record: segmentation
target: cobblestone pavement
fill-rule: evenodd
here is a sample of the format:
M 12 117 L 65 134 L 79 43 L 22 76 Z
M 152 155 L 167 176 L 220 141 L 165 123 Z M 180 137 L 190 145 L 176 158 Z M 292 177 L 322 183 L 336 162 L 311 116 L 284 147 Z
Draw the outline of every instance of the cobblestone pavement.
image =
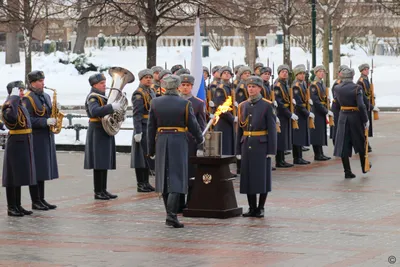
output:
M 374 152 L 369 156 L 373 165 L 370 173 L 362 175 L 357 155 L 352 158 L 352 167 L 358 178 L 345 181 L 340 159 L 273 172 L 273 190 L 267 200 L 266 219 L 249 219 L 241 217 L 223 220 L 199 218 L 181 218 L 185 225 L 185 229 L 170 229 L 164 225 L 165 214 L 162 202 L 154 193 L 137 193 L 133 170 L 129 168 L 129 154 L 118 154 L 118 169 L 109 174 L 109 190 L 120 195 L 117 200 L 103 202 L 94 200 L 92 192 L 92 172 L 83 170 L 83 154 L 58 152 L 58 156 L 61 179 L 46 183 L 47 200 L 60 206 L 56 211 L 34 212 L 34 216 L 19 218 L 6 217 L 5 191 L 1 190 L 0 215 L 0 266 L 38 266 L 42 267 L 65 266 L 174 266 L 356 266 L 400 266 L 400 189 L 399 180 L 400 114 L 386 113 L 374 124 L 375 136 L 370 142 Z M 23 204 L 27 209 L 30 205 L 28 189 L 23 187 Z M 236 193 L 239 205 L 247 209 L 246 196 Z M 388 263 L 389 256 L 397 256 L 397 262 L 393 264 Z M 312 152 L 305 152 L 306 159 L 312 160 Z M 325 149 L 328 155 L 332 154 L 331 142 L 330 147 Z M 236 180 L 235 187 L 237 192 L 239 184 Z

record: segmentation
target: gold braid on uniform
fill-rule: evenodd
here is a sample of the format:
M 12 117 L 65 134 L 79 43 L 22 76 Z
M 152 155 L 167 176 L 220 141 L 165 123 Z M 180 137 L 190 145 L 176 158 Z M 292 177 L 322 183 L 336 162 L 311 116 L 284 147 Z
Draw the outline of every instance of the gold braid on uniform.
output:
M 30 94 L 30 90 L 26 95 L 25 93 L 25 97 L 27 97 L 31 104 L 36 115 L 41 117 L 45 115 L 46 111 L 46 108 L 44 104 L 43 103 L 42 110 L 39 110 L 36 105 L 36 104 L 33 99 L 29 94 Z
M 323 101 L 326 100 L 326 96 L 322 97 L 321 95 L 321 91 L 317 83 L 317 81 L 315 81 L 314 80 L 313 85 L 316 87 L 318 96 L 321 102 L 325 102 Z
M 27 120 L 21 108 L 19 107 L 18 106 L 17 117 L 17 122 L 14 124 L 7 122 L 7 120 L 4 120 L 4 124 L 6 125 L 9 130 L 14 129 L 19 125 L 23 128 L 27 127 L 26 126 L 26 120 Z
M 239 126 L 242 128 L 244 128 L 248 125 L 249 117 L 248 115 L 245 121 L 242 121 L 241 118 L 241 106 L 240 104 L 238 108 L 239 118 Z

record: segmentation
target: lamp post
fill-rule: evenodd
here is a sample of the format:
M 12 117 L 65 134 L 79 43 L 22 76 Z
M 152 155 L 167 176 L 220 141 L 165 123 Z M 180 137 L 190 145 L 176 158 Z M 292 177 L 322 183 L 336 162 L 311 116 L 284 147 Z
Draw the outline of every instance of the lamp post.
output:
M 311 6 L 312 10 L 311 14 L 312 20 L 312 67 L 313 69 L 316 65 L 316 0 L 311 0 Z

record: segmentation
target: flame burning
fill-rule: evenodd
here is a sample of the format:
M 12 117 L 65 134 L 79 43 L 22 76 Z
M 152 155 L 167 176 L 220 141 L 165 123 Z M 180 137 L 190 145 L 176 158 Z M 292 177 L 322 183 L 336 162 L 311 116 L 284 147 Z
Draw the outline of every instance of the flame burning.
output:
M 219 120 L 221 114 L 232 110 L 232 98 L 233 97 L 229 96 L 228 97 L 224 103 L 219 106 L 214 114 L 214 120 L 213 125 L 216 125 Z

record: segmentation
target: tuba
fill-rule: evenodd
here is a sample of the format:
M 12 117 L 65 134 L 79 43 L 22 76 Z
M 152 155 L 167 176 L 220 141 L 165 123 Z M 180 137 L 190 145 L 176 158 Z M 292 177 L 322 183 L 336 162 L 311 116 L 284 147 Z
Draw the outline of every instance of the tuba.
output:
M 107 104 L 110 104 L 118 102 L 121 104 L 121 110 L 115 111 L 111 114 L 106 115 L 102 119 L 102 125 L 104 129 L 108 135 L 113 136 L 118 133 L 125 118 L 125 114 L 128 106 L 128 101 L 125 95 L 122 90 L 126 84 L 131 83 L 135 80 L 134 75 L 128 70 L 124 68 L 120 67 L 113 67 L 109 69 L 109 74 L 112 78 L 112 82 L 108 98 Z
M 50 117 L 56 119 L 56 124 L 50 126 L 50 130 L 55 134 L 61 133 L 60 132 L 62 128 L 62 124 L 65 114 L 60 112 L 57 106 L 57 93 L 56 89 L 45 87 L 43 88 L 53 91 L 52 107 L 52 111 Z

